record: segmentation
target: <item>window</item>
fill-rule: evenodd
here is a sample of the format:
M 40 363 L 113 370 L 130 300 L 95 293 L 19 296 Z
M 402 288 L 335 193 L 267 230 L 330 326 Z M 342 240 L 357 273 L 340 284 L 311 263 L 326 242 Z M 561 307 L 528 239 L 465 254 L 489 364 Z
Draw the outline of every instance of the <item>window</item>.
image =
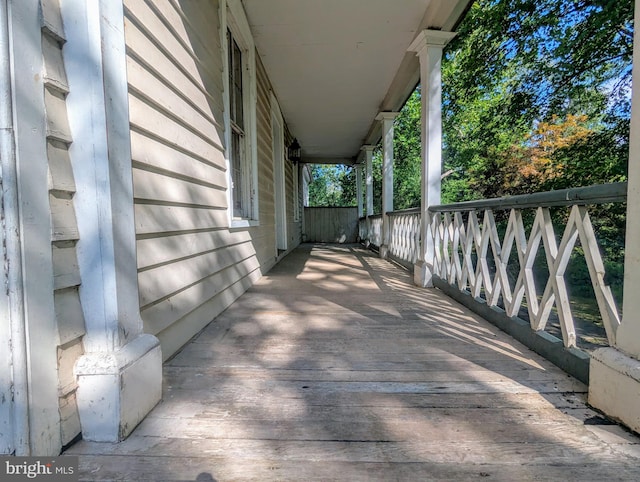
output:
M 234 218 L 247 218 L 250 211 L 250 200 L 246 194 L 251 188 L 247 183 L 248 173 L 246 163 L 247 154 L 245 146 L 246 142 L 244 126 L 243 64 L 243 57 L 240 48 L 229 29 L 227 33 L 229 84 L 229 102 L 231 139 L 230 160 L 232 197 L 232 210 Z
M 251 35 L 241 2 L 237 0 L 222 1 L 221 18 L 224 35 L 224 44 L 226 52 L 225 71 L 225 122 L 226 152 L 228 171 L 229 195 L 229 217 L 231 227 L 241 227 L 257 224 L 258 215 L 257 196 L 257 151 L 255 135 L 256 131 L 255 124 L 256 118 L 255 52 Z

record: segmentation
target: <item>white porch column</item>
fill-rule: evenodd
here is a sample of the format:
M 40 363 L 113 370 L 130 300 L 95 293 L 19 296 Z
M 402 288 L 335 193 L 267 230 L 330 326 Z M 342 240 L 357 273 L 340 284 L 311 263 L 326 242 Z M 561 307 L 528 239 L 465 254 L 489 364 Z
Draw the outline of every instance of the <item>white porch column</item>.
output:
M 632 93 L 632 113 L 631 118 L 628 187 L 624 282 L 623 318 L 616 334 L 616 339 L 613 347 L 599 349 L 592 353 L 590 368 L 589 403 L 610 416 L 621 421 L 635 431 L 640 432 L 640 298 L 634 294 L 640 283 L 640 206 L 640 83 L 634 81 Z M 633 69 L 633 77 L 640 80 L 640 33 L 637 29 L 634 33 Z M 635 2 L 635 20 L 640 22 L 640 2 Z
M 417 37 L 407 50 L 416 52 L 420 62 L 421 94 L 421 137 L 422 149 L 421 210 L 422 215 L 421 230 L 422 243 L 418 261 L 414 268 L 414 282 L 419 286 L 432 286 L 434 247 L 429 228 L 430 218 L 428 210 L 429 206 L 441 204 L 442 126 L 442 108 L 441 63 L 443 47 L 454 37 L 456 33 L 432 30 L 424 30 Z
M 382 170 L 382 243 L 380 247 L 380 257 L 385 259 L 388 255 L 391 232 L 390 221 L 387 212 L 393 211 L 393 171 L 394 153 L 393 148 L 394 132 L 393 123 L 399 112 L 381 112 L 375 119 L 382 122 L 383 161 Z
M 356 183 L 356 195 L 358 211 L 358 217 L 359 219 L 363 217 L 363 201 L 362 178 L 362 165 L 355 165 Z
M 70 126 L 74 139 L 70 152 L 77 187 L 76 204 L 79 233 L 78 260 L 82 281 L 80 294 L 86 322 L 85 355 L 78 359 L 75 370 L 79 385 L 77 397 L 84 440 L 115 442 L 124 439 L 160 400 L 162 380 L 162 355 L 157 337 L 143 333 L 143 325 L 139 311 L 131 156 L 130 147 L 123 9 L 122 2 L 74 0 L 66 0 L 61 3 L 67 39 L 64 52 L 70 89 L 67 101 Z
M 372 145 L 366 145 L 361 148 L 365 153 L 365 172 L 366 194 L 366 217 L 374 215 L 373 192 L 373 171 L 372 167 L 373 151 L 376 147 Z

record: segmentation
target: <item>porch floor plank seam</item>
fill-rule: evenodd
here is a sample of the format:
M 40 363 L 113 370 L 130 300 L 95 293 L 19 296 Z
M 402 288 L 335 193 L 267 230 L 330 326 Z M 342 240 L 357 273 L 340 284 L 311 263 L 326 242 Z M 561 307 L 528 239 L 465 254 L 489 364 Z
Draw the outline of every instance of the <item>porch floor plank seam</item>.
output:
M 586 405 L 587 387 L 439 291 L 414 287 L 410 274 L 357 245 L 302 245 L 286 257 L 165 365 L 162 401 L 125 441 L 118 444 L 79 442 L 65 452 L 80 457 L 80 480 L 176 480 L 207 481 L 246 480 L 640 480 L 640 438 L 605 420 Z

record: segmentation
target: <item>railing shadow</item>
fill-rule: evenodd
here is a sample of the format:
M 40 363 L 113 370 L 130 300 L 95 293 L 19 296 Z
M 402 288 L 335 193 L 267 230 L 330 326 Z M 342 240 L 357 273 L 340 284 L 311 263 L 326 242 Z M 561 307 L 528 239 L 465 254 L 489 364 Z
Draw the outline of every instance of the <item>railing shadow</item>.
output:
M 628 441 L 619 430 L 610 436 L 619 442 L 607 443 L 592 433 L 601 427 L 583 425 L 597 415 L 583 404 L 586 387 L 437 291 L 414 287 L 408 273 L 356 246 L 303 246 L 289 255 L 165 366 L 164 400 L 125 443 L 112 446 L 82 443 L 77 449 L 85 472 L 98 480 L 109 479 L 128 457 L 131 474 L 140 474 L 151 461 L 170 479 L 213 473 L 218 480 L 372 480 L 465 479 L 492 476 L 502 480 L 599 478 L 612 472 L 631 479 L 639 473 L 632 449 L 639 440 Z

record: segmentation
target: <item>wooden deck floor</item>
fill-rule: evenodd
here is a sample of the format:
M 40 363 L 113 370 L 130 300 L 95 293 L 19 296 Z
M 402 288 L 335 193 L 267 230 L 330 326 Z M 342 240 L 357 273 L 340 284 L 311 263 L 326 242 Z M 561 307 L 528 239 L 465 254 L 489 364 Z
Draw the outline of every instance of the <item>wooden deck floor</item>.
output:
M 603 418 L 585 406 L 585 386 L 437 291 L 414 288 L 407 273 L 355 246 L 306 246 L 294 251 L 165 366 L 164 399 L 125 442 L 120 444 L 78 443 L 66 453 L 79 455 L 82 480 L 195 480 L 200 481 L 263 480 L 640 480 L 640 440 L 616 425 L 602 425 Z

